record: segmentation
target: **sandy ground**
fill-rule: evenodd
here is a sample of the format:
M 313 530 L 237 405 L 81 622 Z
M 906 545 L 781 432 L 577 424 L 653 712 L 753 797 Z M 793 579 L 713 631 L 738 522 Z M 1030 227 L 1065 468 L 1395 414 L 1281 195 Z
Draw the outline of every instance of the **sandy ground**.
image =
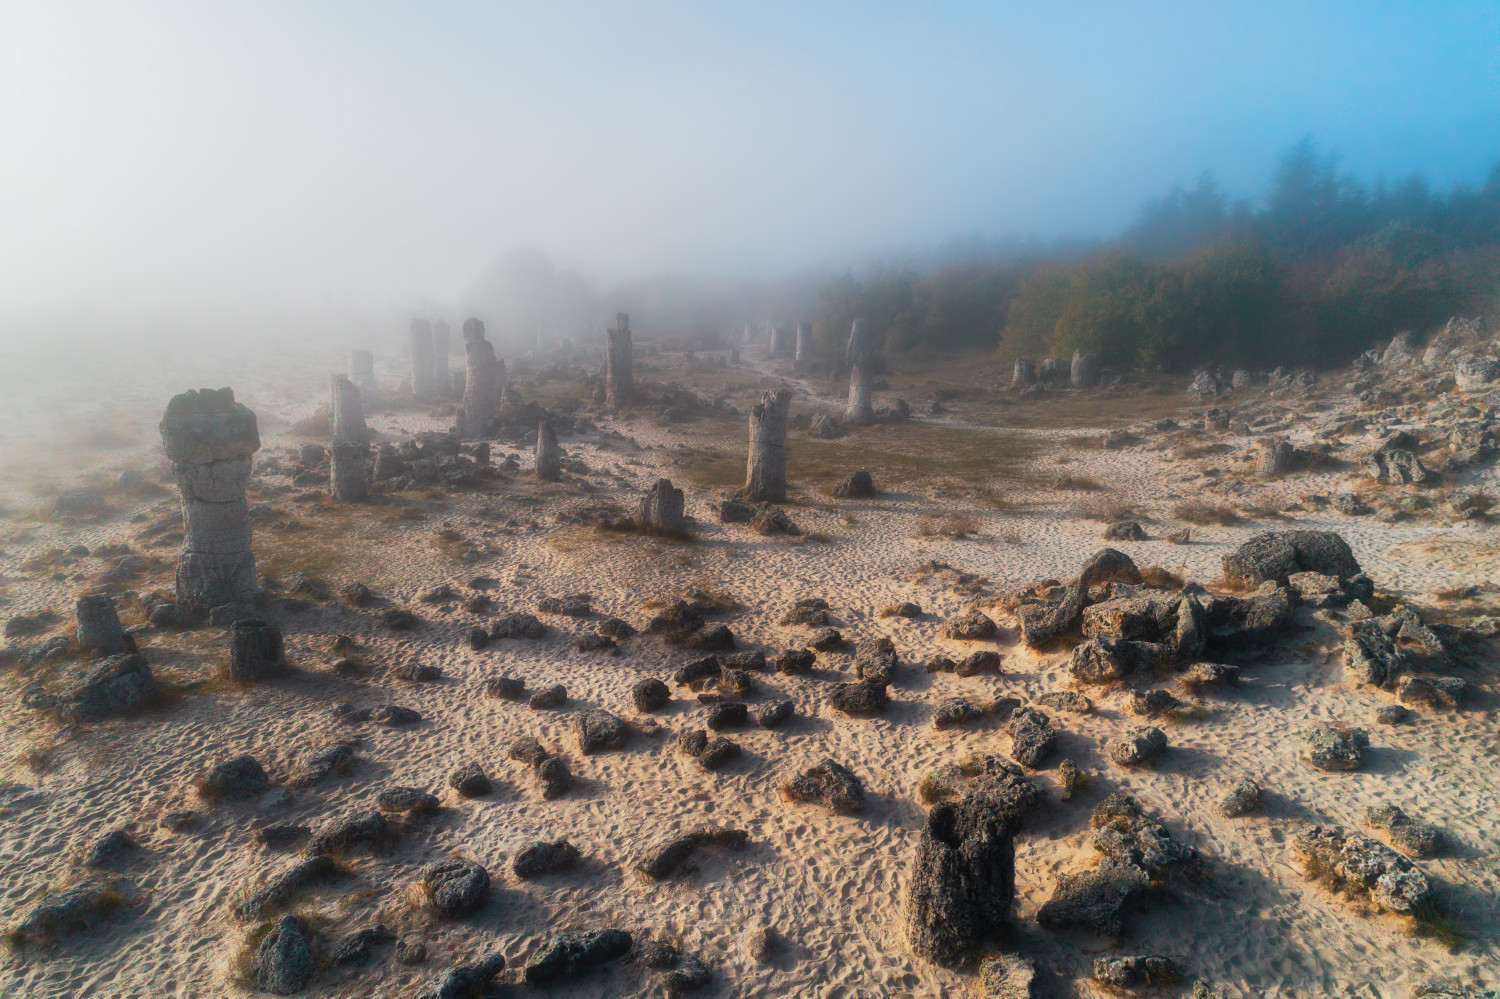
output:
M 1080 437 L 1137 419 L 1127 401 L 1107 417 L 1055 426 L 1005 426 L 1018 407 L 954 404 L 936 423 L 1036 444 L 1026 477 L 992 482 L 1008 500 L 999 510 L 970 482 L 909 477 L 871 500 L 838 501 L 808 492 L 788 510 L 816 539 L 763 538 L 711 516 L 718 490 L 692 483 L 683 453 L 711 430 L 722 449 L 744 438 L 742 418 L 705 428 L 636 417 L 600 423 L 637 443 L 592 434 L 562 442 L 591 472 L 550 488 L 520 476 L 497 490 L 410 498 L 425 520 L 323 514 L 290 492 L 264 497 L 315 526 L 307 558 L 337 540 L 308 570 L 335 588 L 357 580 L 426 619 L 417 632 L 387 632 L 370 611 L 328 602 L 282 617 L 295 674 L 246 689 L 214 679 L 226 656 L 219 631 L 143 637 L 153 668 L 185 690 L 172 704 L 133 719 L 62 731 L 20 705 L 20 693 L 50 673 L 0 673 L 0 922 L 9 922 L 45 889 L 79 877 L 79 854 L 101 833 L 128 823 L 144 848 L 121 872 L 142 894 L 93 931 L 2 959 L 0 995 L 212 996 L 246 994 L 233 966 L 247 931 L 227 911 L 245 889 L 296 860 L 254 843 L 252 829 L 271 820 L 311 826 L 372 806 L 377 789 L 396 782 L 438 792 L 447 807 L 381 852 L 354 851 L 351 872 L 304 898 L 326 944 L 378 920 L 430 950 L 424 967 L 396 964 L 387 945 L 365 967 L 322 970 L 308 996 L 404 996 L 449 963 L 502 952 L 514 983 L 527 956 L 558 929 L 616 927 L 673 938 L 714 971 L 706 996 L 954 996 L 974 987 L 974 977 L 926 965 L 909 954 L 899 914 L 900 894 L 925 813 L 914 792 L 924 772 L 977 751 L 1007 753 L 1011 741 L 995 718 L 952 733 L 931 728 L 932 706 L 953 693 L 987 701 L 1071 687 L 1065 653 L 1037 654 L 1019 644 L 1005 615 L 997 642 L 963 643 L 941 638 L 942 619 L 1041 577 L 1075 577 L 1103 525 L 1071 514 L 1079 495 L 1048 488 L 1058 474 L 1087 475 L 1146 515 L 1150 541 L 1114 543 L 1136 559 L 1206 583 L 1219 579 L 1221 555 L 1256 531 L 1293 526 L 1339 530 L 1380 588 L 1427 605 L 1438 589 L 1497 581 L 1500 557 L 1493 526 L 1422 518 L 1397 524 L 1325 511 L 1195 528 L 1193 545 L 1166 544 L 1176 502 L 1210 495 L 1196 468 L 1153 435 L 1117 452 L 1077 446 Z M 1098 953 L 1161 953 L 1234 996 L 1401 996 L 1433 976 L 1500 984 L 1500 788 L 1495 708 L 1426 715 L 1399 729 L 1371 724 L 1390 696 L 1343 682 L 1336 624 L 1302 610 L 1297 634 L 1247 664 L 1244 686 L 1206 700 L 1206 717 L 1169 728 L 1171 748 L 1154 769 L 1124 771 L 1101 753 L 1102 742 L 1139 723 L 1124 711 L 1125 690 L 1099 695 L 1093 715 L 1053 714 L 1064 735 L 1039 776 L 1050 798 L 1017 839 L 1018 914 L 1012 947 L 1036 962 L 1045 995 L 1094 995 L 1090 967 Z M 611 614 L 643 628 L 654 602 L 700 589 L 733 599 L 743 608 L 723 616 L 743 647 L 775 651 L 805 640 L 807 630 L 776 623 L 797 598 L 824 596 L 848 638 L 891 637 L 902 658 L 887 716 L 846 718 L 823 703 L 829 682 L 850 677 L 850 655 L 824 653 L 812 677 L 762 675 L 751 702 L 790 697 L 797 717 L 780 730 L 732 730 L 744 756 L 714 774 L 675 751 L 675 732 L 698 725 L 703 710 L 682 687 L 652 725 L 631 707 L 629 687 L 642 676 L 664 676 L 695 654 L 640 635 L 613 654 L 577 652 L 571 638 Z M 168 395 L 197 383 L 134 383 L 108 407 L 55 408 L 12 423 L 0 450 L 0 587 L 4 616 L 53 609 L 67 634 L 74 600 L 104 565 L 97 557 L 29 564 L 52 549 L 130 541 L 146 519 L 172 513 L 174 499 L 132 503 L 96 523 L 69 524 L 33 514 L 50 503 L 44 484 L 67 488 L 96 470 L 161 469 L 153 428 Z M 1209 859 L 1208 877 L 1152 901 L 1117 942 L 1042 931 L 1033 921 L 1057 874 L 1092 865 L 1087 815 L 1100 798 L 1125 788 Z M 1447 830 L 1455 849 L 1420 866 L 1444 888 L 1461 940 L 1454 948 L 1304 880 L 1289 843 L 1307 822 L 1362 826 L 1367 807 L 1387 801 Z M 302 442 L 287 429 L 322 400 L 333 358 L 311 351 L 253 365 L 240 358 L 207 384 L 230 383 L 262 419 L 264 461 Z M 314 749 L 357 738 L 356 769 L 280 800 L 206 806 L 192 792 L 193 779 L 216 762 L 250 752 L 283 778 Z M 697 544 L 594 532 L 555 521 L 567 505 L 612 500 L 627 506 L 660 474 L 687 486 Z M 416 599 L 439 582 L 466 593 L 474 577 L 493 577 L 496 612 L 533 611 L 540 596 L 587 592 L 597 613 L 592 622 L 545 615 L 550 637 L 469 649 L 464 633 L 492 616 Z M 487 906 L 459 922 L 438 921 L 408 901 L 422 864 L 451 853 L 484 862 L 496 882 Z M 856 771 L 872 796 L 863 814 L 845 817 L 781 800 L 779 779 L 828 755 Z M 650 847 L 707 820 L 749 832 L 744 852 L 702 855 L 685 878 L 649 884 L 633 868 Z M 1370 727 L 1373 762 L 1357 773 L 1325 774 L 1296 762 L 1301 733 L 1320 720 Z M 550 803 L 504 747 L 529 734 L 566 755 L 580 786 Z M 643 724 L 622 750 L 584 758 L 571 731 L 572 713 L 596 705 Z M 566 837 L 586 858 L 577 872 L 521 882 L 508 861 L 530 841 Z M 413 706 L 426 720 L 410 729 L 334 725 L 327 708 L 339 701 Z M 548 713 L 482 695 L 487 677 L 523 676 L 529 690 L 563 682 L 571 703 Z M 964 679 L 921 669 L 926 658 L 984 647 L 1003 652 L 1002 675 Z M 616 966 L 554 992 L 596 996 L 660 994 L 642 971 Z M 1260 507 L 1354 480 L 1346 470 L 1253 486 Z M 1263 814 L 1225 820 L 1212 805 L 1242 775 L 1268 790 Z M 446 788 L 447 774 L 473 759 L 496 781 L 494 795 L 465 801 Z M 371 426 L 392 435 L 443 426 L 444 419 L 400 409 L 371 414 Z M 352 635 L 371 671 L 358 680 L 332 673 L 332 639 Z M 923 516 L 972 515 L 978 531 L 961 539 L 917 536 Z M 743 944 L 758 927 L 773 927 L 790 945 L 774 964 L 753 962 Z M 1054 767 L 1069 757 L 1094 778 L 1070 803 L 1058 801 Z M 987 579 L 977 596 L 916 570 L 931 559 Z M 838 405 L 829 385 L 800 381 L 793 413 Z M 411 659 L 443 669 L 436 683 L 403 684 L 387 670 Z M 732 400 L 744 410 L 765 376 L 748 364 L 724 377 L 750 388 Z M 299 536 L 272 539 L 258 526 L 258 543 L 296 567 Z M 157 817 L 181 807 L 204 810 L 191 831 L 168 832 Z M 908 599 L 923 607 L 921 619 L 879 618 L 880 609 Z M 169 581 L 173 549 L 143 549 L 163 560 L 141 590 Z M 443 526 L 460 532 L 472 558 L 433 540 Z M 1231 452 L 1208 463 L 1228 465 L 1255 440 L 1225 433 Z M 793 430 L 789 448 L 821 446 Z M 115 436 L 93 434 L 104 411 Z M 1467 478 L 1494 489 L 1491 470 Z

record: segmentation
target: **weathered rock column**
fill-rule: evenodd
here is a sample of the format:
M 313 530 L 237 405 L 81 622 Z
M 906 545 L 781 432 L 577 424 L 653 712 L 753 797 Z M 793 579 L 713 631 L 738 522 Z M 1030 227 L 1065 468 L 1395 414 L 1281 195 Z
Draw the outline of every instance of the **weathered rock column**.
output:
M 753 406 L 749 418 L 749 447 L 747 465 L 747 479 L 743 494 L 745 499 L 751 502 L 785 502 L 787 497 L 786 455 L 785 442 L 788 429 L 790 407 L 793 391 L 783 388 L 764 394 L 761 401 Z
M 807 360 L 811 342 L 811 322 L 800 322 L 796 332 L 794 356 L 794 364 L 800 368 Z
M 352 442 L 362 444 L 368 443 L 369 435 L 363 414 L 361 393 L 349 378 L 341 374 L 336 374 L 331 377 L 330 391 L 332 443 Z
M 871 352 L 870 337 L 868 320 L 864 318 L 856 318 L 852 323 L 850 335 L 846 346 L 845 365 L 852 370 L 856 361 L 862 357 L 868 357 Z
M 872 402 L 873 390 L 872 363 L 866 354 L 860 354 L 854 361 L 851 368 L 849 394 L 844 418 L 846 423 L 863 426 L 875 423 L 875 415 Z
M 330 449 L 330 490 L 334 499 L 343 502 L 360 501 L 368 496 L 370 477 L 367 445 L 357 442 L 334 442 Z
M 605 375 L 606 390 L 605 405 L 612 409 L 628 404 L 634 399 L 635 393 L 633 377 L 633 347 L 628 313 L 617 313 L 615 328 L 605 331 L 606 342 Z
M 1037 371 L 1036 362 L 1030 358 L 1018 357 L 1014 361 L 1012 388 L 1025 388 L 1037 382 Z
M 1075 349 L 1071 362 L 1070 381 L 1074 387 L 1086 387 L 1094 384 L 1098 376 L 1098 354 Z
M 452 392 L 453 379 L 450 367 L 450 327 L 445 321 L 437 320 L 433 326 L 432 348 L 433 354 L 433 379 L 435 389 L 440 396 L 447 396 Z
M 364 396 L 374 397 L 378 392 L 378 385 L 374 372 L 374 358 L 373 351 L 354 349 L 350 351 L 349 366 L 349 378 Z
M 420 400 L 429 400 L 434 397 L 433 374 L 433 344 L 431 323 L 424 319 L 413 319 L 411 323 L 410 341 L 411 363 L 411 389 L 414 397 Z
M 463 333 L 466 355 L 466 367 L 463 397 L 457 411 L 457 430 L 461 438 L 485 438 L 490 436 L 490 422 L 496 411 L 497 362 L 493 347 L 485 338 L 484 324 L 479 319 L 468 319 L 465 323 Z
M 115 655 L 129 651 L 125 635 L 112 598 L 106 594 L 92 594 L 80 597 L 76 604 L 77 638 L 79 646 L 88 652 L 103 656 Z
M 681 489 L 674 488 L 670 480 L 663 478 L 658 480 L 642 499 L 637 511 L 637 523 L 641 528 L 673 534 L 685 533 L 686 529 L 684 493 Z
M 538 423 L 537 440 L 535 451 L 535 471 L 537 478 L 543 481 L 555 482 L 561 480 L 561 454 L 554 427 L 549 420 L 543 420 Z
M 181 494 L 186 535 L 176 571 L 177 604 L 201 612 L 226 604 L 248 602 L 259 593 L 254 554 L 251 549 L 252 532 L 246 493 L 254 452 L 261 447 L 255 414 L 235 401 L 231 388 L 216 390 L 194 390 L 176 396 L 170 401 L 160 425 L 163 444 Z

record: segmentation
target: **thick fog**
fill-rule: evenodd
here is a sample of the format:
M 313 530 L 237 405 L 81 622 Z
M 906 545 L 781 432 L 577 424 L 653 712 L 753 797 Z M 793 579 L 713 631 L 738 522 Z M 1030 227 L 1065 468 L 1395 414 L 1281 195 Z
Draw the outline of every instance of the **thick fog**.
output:
M 675 287 L 751 313 L 777 294 L 804 301 L 819 275 L 925 253 L 954 236 L 1097 237 L 1121 231 L 1146 199 L 1209 170 L 1232 196 L 1261 190 L 1279 153 L 1310 134 L 1364 179 L 1421 171 L 1436 185 L 1480 176 L 1500 145 L 1499 16 L 1492 4 L 1014 4 L 301 3 L 7 1 L 0 20 L 0 343 L 75 337 L 206 336 L 317 329 L 339 337 L 400 327 L 412 312 L 488 314 L 505 337 L 538 323 L 572 333 L 629 298 L 665 307 Z

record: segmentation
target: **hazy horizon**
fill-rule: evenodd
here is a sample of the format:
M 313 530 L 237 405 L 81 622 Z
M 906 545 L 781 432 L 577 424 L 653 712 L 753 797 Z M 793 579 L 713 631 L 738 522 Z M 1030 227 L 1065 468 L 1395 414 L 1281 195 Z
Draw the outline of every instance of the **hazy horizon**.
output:
M 1285 149 L 1310 134 L 1365 183 L 1419 172 L 1436 186 L 1479 181 L 1500 150 L 1499 10 L 1484 4 L 1268 4 L 1247 12 L 1171 2 L 1127 9 L 1081 3 L 1046 10 L 946 4 L 913 10 L 857 5 L 712 7 L 667 3 L 498 10 L 477 4 L 214 5 L 146 2 L 128 14 L 115 5 L 21 1 L 0 10 L 0 123 L 14 153 L 0 161 L 0 339 L 35 321 L 49 328 L 192 327 L 195 316 L 332 317 L 353 329 L 424 309 L 456 313 L 477 302 L 506 254 L 529 250 L 599 288 L 668 274 L 710 280 L 781 280 L 919 253 L 957 237 L 1100 238 L 1120 232 L 1148 199 L 1210 171 L 1232 197 L 1259 194 Z

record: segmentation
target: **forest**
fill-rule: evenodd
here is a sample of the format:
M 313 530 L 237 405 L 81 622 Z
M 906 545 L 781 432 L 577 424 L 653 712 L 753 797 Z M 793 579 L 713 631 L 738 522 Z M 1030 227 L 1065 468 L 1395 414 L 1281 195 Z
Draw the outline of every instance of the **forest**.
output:
M 1453 315 L 1491 314 L 1500 297 L 1500 162 L 1479 185 L 1435 190 L 1420 176 L 1366 187 L 1341 169 L 1337 158 L 1306 138 L 1283 155 L 1262 199 L 1233 201 L 1209 175 L 1145 204 L 1135 222 L 1115 239 L 1084 246 L 973 246 L 933 267 L 879 266 L 857 279 L 850 272 L 823 285 L 814 321 L 815 339 L 827 350 L 842 342 L 855 315 L 868 317 L 885 349 L 994 347 L 1003 356 L 1069 356 L 1077 348 L 1099 352 L 1106 364 L 1180 371 L 1211 363 L 1260 367 L 1336 365 L 1399 331 L 1430 329 Z

